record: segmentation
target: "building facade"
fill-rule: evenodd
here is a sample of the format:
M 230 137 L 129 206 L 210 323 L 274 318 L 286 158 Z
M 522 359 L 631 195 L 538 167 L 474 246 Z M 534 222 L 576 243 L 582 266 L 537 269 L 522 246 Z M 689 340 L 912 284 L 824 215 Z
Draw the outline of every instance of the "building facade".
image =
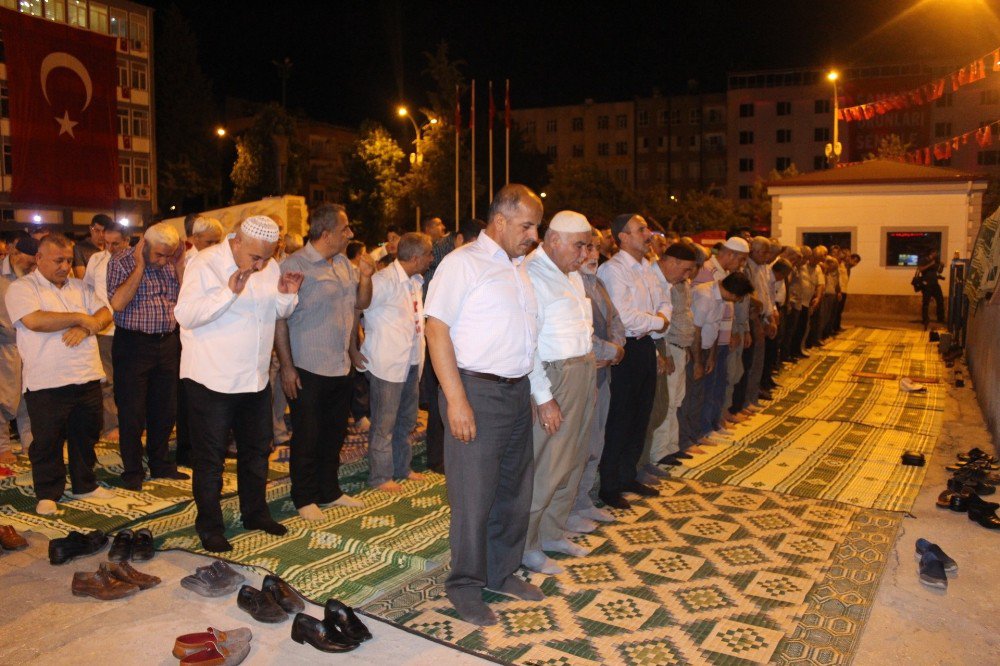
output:
M 592 164 L 603 170 L 620 185 L 627 188 L 636 188 L 636 150 L 635 101 L 599 103 L 588 99 L 583 104 L 566 106 L 512 110 L 512 117 L 516 130 L 521 132 L 527 146 L 532 147 L 548 157 L 556 167 L 573 162 Z
M 95 1 L 91 0 L 0 0 L 0 7 L 78 28 L 116 37 L 116 71 L 118 164 L 118 203 L 111 211 L 48 205 L 43 202 L 17 202 L 11 198 L 11 141 L 16 140 L 11 134 L 6 63 L 0 62 L 0 138 L 4 158 L 0 164 L 0 227 L 4 230 L 21 229 L 26 224 L 39 222 L 66 232 L 85 231 L 95 213 L 105 213 L 136 226 L 150 224 L 156 205 L 156 160 L 153 74 L 152 9 L 124 0 Z

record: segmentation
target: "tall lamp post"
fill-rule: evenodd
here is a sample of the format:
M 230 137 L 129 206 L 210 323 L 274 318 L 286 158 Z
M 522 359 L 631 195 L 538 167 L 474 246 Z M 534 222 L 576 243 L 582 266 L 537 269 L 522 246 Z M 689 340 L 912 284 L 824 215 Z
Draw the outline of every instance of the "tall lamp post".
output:
M 833 101 L 832 108 L 833 114 L 832 118 L 833 122 L 833 127 L 832 142 L 825 145 L 825 152 L 828 162 L 831 167 L 836 165 L 839 161 L 842 151 L 842 147 L 838 135 L 838 112 L 839 114 L 837 82 L 840 76 L 837 71 L 832 71 L 827 74 L 827 79 L 833 84 Z
M 227 135 L 227 131 L 224 127 L 220 126 L 216 128 L 215 133 L 218 138 L 217 146 L 217 157 L 216 164 L 218 173 L 219 185 L 218 204 L 221 209 L 224 195 L 224 173 L 222 155 L 222 151 L 223 141 Z
M 405 117 L 409 119 L 413 127 L 415 134 L 415 152 L 410 153 L 409 157 L 412 169 L 415 169 L 422 165 L 423 157 L 422 149 L 423 133 L 423 129 L 417 123 L 414 118 L 409 112 L 407 107 L 402 105 L 397 108 L 397 114 L 401 117 Z M 418 203 L 416 206 L 416 231 L 421 231 L 421 209 Z M 436 118 L 430 118 L 428 124 L 431 126 L 436 125 L 438 121 Z

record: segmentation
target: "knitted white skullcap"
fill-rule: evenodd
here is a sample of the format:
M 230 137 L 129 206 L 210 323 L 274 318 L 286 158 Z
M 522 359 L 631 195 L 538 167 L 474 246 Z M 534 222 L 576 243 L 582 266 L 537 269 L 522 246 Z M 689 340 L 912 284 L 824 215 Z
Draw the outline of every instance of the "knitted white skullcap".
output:
M 581 232 L 590 233 L 591 226 L 585 216 L 577 212 L 565 210 L 559 212 L 554 215 L 549 224 L 549 229 L 559 232 L 572 233 L 577 233 Z
M 725 241 L 724 247 L 732 251 L 740 253 L 749 253 L 750 249 L 749 245 L 746 240 L 740 237 L 734 236 Z
M 268 243 L 277 243 L 279 239 L 279 227 L 271 218 L 261 215 L 247 217 L 240 225 L 240 230 L 246 237 L 261 240 Z

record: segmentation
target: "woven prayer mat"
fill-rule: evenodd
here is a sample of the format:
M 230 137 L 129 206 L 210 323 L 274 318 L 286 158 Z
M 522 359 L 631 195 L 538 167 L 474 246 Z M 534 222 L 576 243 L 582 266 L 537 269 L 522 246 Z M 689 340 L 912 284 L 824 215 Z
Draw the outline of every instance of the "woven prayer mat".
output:
M 671 472 L 676 476 L 793 494 L 804 497 L 839 501 L 865 507 L 897 511 L 909 511 L 919 492 L 927 468 L 901 465 L 901 455 L 906 451 L 919 451 L 929 458 L 942 429 L 946 389 L 943 383 L 928 385 L 926 393 L 906 393 L 899 388 L 899 381 L 854 376 L 855 371 L 942 378 L 945 370 L 933 346 L 921 332 L 855 328 L 843 334 L 781 374 L 778 380 L 782 386 L 762 411 L 734 429 L 734 434 Z
M 526 602 L 490 593 L 486 597 L 501 621 L 483 629 L 462 621 L 443 595 L 447 566 L 424 575 L 364 607 L 363 611 L 458 648 L 509 663 L 539 665 L 616 664 L 639 665 L 696 664 L 739 665 L 754 663 L 837 664 L 850 662 L 902 519 L 899 515 L 844 504 L 690 480 L 670 479 L 659 485 L 661 497 L 635 501 L 631 510 L 614 512 L 619 520 L 577 540 L 594 550 L 583 558 L 556 557 L 566 572 L 556 576 L 530 575 L 529 580 L 540 585 L 548 596 L 542 602 Z
M 94 469 L 98 482 L 113 491 L 117 497 L 109 501 L 72 500 L 65 496 L 58 504 L 59 512 L 56 516 L 41 516 L 35 513 L 36 499 L 32 482 L 30 464 L 26 455 L 18 456 L 17 462 L 9 466 L 16 474 L 0 478 L 0 521 L 18 529 L 38 532 L 50 538 L 63 537 L 71 531 L 87 531 L 96 529 L 111 532 L 144 517 L 173 509 L 191 500 L 191 481 L 159 479 L 145 481 L 141 493 L 120 488 L 122 465 L 116 444 L 101 442 L 95 448 L 98 462 Z M 223 477 L 222 495 L 233 495 L 236 491 L 235 461 L 228 459 Z M 269 474 L 273 480 L 287 475 L 287 464 L 284 469 L 270 469 Z
M 274 536 L 258 531 L 244 531 L 240 522 L 238 497 L 230 497 L 222 501 L 223 514 L 233 551 L 223 554 L 228 561 L 277 574 L 308 598 L 321 603 L 332 596 L 350 605 L 358 605 L 423 574 L 447 560 L 449 511 L 443 476 L 428 472 L 424 481 L 405 481 L 403 493 L 388 493 L 367 488 L 367 463 L 361 459 L 342 468 L 341 485 L 345 492 L 366 502 L 363 509 L 332 507 L 323 510 L 326 518 L 318 523 L 301 519 L 289 497 L 290 483 L 286 478 L 268 484 L 267 497 L 272 515 L 289 529 L 285 536 Z M 207 555 L 194 529 L 195 507 L 191 501 L 174 509 L 133 523 L 131 527 L 147 527 L 153 532 L 158 550 L 180 549 Z

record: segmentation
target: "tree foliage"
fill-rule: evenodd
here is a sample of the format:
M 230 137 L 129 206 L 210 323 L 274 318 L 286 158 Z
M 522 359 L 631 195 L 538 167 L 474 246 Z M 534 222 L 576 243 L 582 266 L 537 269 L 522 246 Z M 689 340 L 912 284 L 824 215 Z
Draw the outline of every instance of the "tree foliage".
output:
M 602 169 L 592 164 L 574 161 L 549 167 L 549 182 L 545 187 L 546 196 L 545 206 L 548 218 L 553 213 L 566 209 L 578 211 L 586 216 L 595 226 L 606 226 L 616 215 L 636 209 L 637 205 L 635 197 L 618 184 Z
M 878 159 L 901 160 L 913 147 L 912 143 L 904 143 L 898 134 L 890 134 L 880 138 L 875 153 L 869 153 L 865 156 L 864 161 L 868 161 Z
M 359 138 L 352 148 L 349 165 L 346 198 L 348 210 L 352 219 L 358 227 L 362 239 L 371 243 L 380 241 L 384 238 L 386 226 L 401 222 L 403 198 L 405 186 L 402 168 L 405 158 L 405 154 L 387 130 L 380 124 L 367 120 L 362 126 Z
M 237 139 L 237 158 L 230 175 L 234 185 L 233 204 L 260 199 L 264 197 L 297 193 L 300 189 L 303 177 L 308 166 L 308 156 L 306 147 L 302 145 L 297 136 L 295 119 L 276 103 L 271 103 L 262 108 L 255 116 L 252 126 Z M 286 161 L 284 183 L 279 182 L 278 145 L 281 141 L 286 144 Z
M 157 163 L 158 203 L 162 209 L 194 195 L 219 193 L 217 156 L 212 128 L 216 115 L 213 105 L 211 85 L 198 64 L 196 39 L 189 24 L 175 4 L 157 14 L 157 33 L 170 38 L 155 40 L 155 60 Z

